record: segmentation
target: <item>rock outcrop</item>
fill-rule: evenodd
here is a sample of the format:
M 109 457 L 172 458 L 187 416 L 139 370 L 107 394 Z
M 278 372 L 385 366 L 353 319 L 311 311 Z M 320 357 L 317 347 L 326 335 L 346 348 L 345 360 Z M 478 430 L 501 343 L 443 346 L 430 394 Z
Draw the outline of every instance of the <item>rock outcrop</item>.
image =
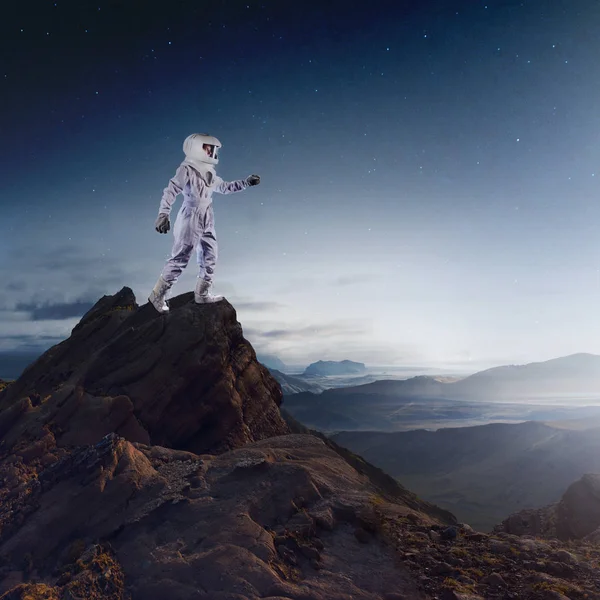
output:
M 554 537 L 563 541 L 590 539 L 599 537 L 600 529 L 600 474 L 586 474 L 567 489 L 560 501 L 546 507 L 517 512 L 511 515 L 499 525 L 495 527 L 495 531 L 501 531 L 517 535 L 536 535 L 546 537 Z
M 0 434 L 7 450 L 24 435 L 41 437 L 49 430 L 61 446 L 94 444 L 111 431 L 131 441 L 197 452 L 219 452 L 289 431 L 278 410 L 283 394 L 265 367 L 258 362 L 253 348 L 244 338 L 233 307 L 226 301 L 211 305 L 195 305 L 192 292 L 172 299 L 172 312 L 163 318 L 149 303 L 139 308 L 131 289 L 124 288 L 116 295 L 103 297 L 81 320 L 68 339 L 50 349 L 24 371 L 19 379 L 0 393 Z
M 44 469 L 44 456 L 18 455 L 2 471 L 3 480 L 10 482 L 3 490 L 0 518 L 0 555 L 5 566 L 1 574 L 0 593 L 28 580 L 48 586 L 56 597 L 166 599 L 181 600 L 192 598 L 239 600 L 246 598 L 334 598 L 379 599 L 392 589 L 415 598 L 423 597 L 405 568 L 395 566 L 393 554 L 385 551 L 379 531 L 379 505 L 388 510 L 401 508 L 401 515 L 414 512 L 385 501 L 374 486 L 316 437 L 301 435 L 286 435 L 253 443 L 220 455 L 200 455 L 137 443 L 133 444 L 111 433 L 95 445 L 75 449 Z M 99 573 L 94 560 L 109 564 Z M 114 596 L 102 595 L 107 588 Z M 380 576 L 371 577 L 375 568 Z

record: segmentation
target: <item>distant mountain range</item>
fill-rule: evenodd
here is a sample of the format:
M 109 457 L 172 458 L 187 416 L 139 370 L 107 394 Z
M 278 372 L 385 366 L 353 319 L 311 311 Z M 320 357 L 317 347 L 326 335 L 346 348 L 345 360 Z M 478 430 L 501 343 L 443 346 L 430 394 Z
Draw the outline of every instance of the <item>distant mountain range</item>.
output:
M 492 368 L 477 373 L 457 382 L 450 384 L 448 389 L 443 392 L 451 397 L 486 396 L 482 399 L 498 398 L 507 399 L 513 398 L 554 396 L 566 394 L 591 394 L 600 396 L 600 356 L 586 353 L 579 353 L 542 362 L 531 363 L 524 365 L 512 365 Z
M 297 419 L 308 426 L 329 433 L 342 430 L 365 430 L 396 431 L 421 428 L 431 429 L 450 426 L 474 425 L 492 422 L 517 422 L 529 420 L 549 420 L 587 418 L 596 414 L 595 408 L 576 408 L 580 404 L 600 404 L 600 357 L 595 355 L 579 354 L 540 363 L 532 363 L 528 365 L 499 367 L 486 370 L 457 381 L 442 377 L 419 376 L 404 380 L 381 380 L 363 385 L 339 387 L 318 393 L 304 391 L 285 398 L 286 409 Z
M 277 356 L 271 355 L 258 355 L 257 360 L 268 368 L 284 372 L 287 370 L 287 365 L 281 360 Z
M 404 380 L 392 380 L 378 381 L 360 388 L 361 394 L 378 394 L 411 397 L 432 397 L 456 400 L 465 399 L 496 400 L 508 401 L 527 398 L 539 398 L 550 396 L 585 394 L 600 396 L 600 356 L 581 353 L 542 362 L 494 367 L 455 381 L 426 376 L 419 376 Z
M 292 395 L 304 392 L 309 392 L 313 394 L 319 393 L 325 390 L 326 388 L 316 382 L 307 381 L 299 377 L 286 374 L 274 368 L 269 368 L 270 373 L 277 381 L 280 385 L 284 394 L 287 395 Z
M 318 393 L 301 393 L 284 397 L 284 407 L 297 421 L 329 434 L 333 440 L 381 468 L 428 500 L 446 508 L 476 528 L 489 530 L 512 512 L 540 507 L 557 501 L 568 486 L 586 473 L 600 473 L 600 355 L 576 354 L 543 362 L 490 368 L 457 381 L 421 375 L 404 380 L 383 380 L 363 385 L 331 389 Z
M 364 375 L 367 371 L 365 364 L 349 360 L 335 361 L 327 361 L 319 360 L 308 365 L 303 372 L 295 376 L 298 377 L 323 377 L 353 375 Z M 281 359 L 274 355 L 266 354 L 258 354 L 257 359 L 269 369 L 284 373 L 289 372 L 289 368 Z

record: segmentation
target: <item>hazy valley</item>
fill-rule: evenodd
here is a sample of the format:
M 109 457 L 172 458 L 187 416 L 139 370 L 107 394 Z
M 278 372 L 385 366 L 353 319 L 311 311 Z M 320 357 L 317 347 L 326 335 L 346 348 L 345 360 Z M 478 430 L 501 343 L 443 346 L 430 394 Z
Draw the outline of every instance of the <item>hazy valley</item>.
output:
M 443 429 L 434 432 L 420 431 L 389 433 L 346 432 L 332 437 L 337 443 L 355 452 L 393 476 L 421 496 L 450 510 L 459 518 L 486 532 L 511 513 L 526 508 L 537 508 L 558 500 L 570 484 L 587 473 L 600 473 L 600 426 L 579 430 L 566 429 L 548 424 L 527 422 L 520 424 L 494 424 L 476 427 Z
M 529 365 L 494 368 L 453 381 L 444 377 L 418 376 L 403 380 L 383 380 L 361 385 L 348 385 L 316 392 L 303 392 L 285 395 L 284 409 L 306 426 L 324 432 L 341 445 L 364 457 L 428 500 L 442 506 L 479 529 L 489 530 L 509 514 L 522 509 L 537 508 L 557 501 L 572 482 L 586 473 L 600 472 L 600 405 L 595 403 L 600 395 L 600 356 L 580 354 Z

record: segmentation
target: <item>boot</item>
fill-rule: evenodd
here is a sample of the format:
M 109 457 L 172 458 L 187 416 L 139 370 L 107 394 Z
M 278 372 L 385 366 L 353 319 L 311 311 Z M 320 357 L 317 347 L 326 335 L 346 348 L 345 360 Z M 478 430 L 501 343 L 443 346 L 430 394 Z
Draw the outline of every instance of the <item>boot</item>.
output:
M 212 303 L 217 302 L 223 299 L 223 296 L 219 295 L 214 295 L 210 294 L 209 290 L 211 286 L 211 282 L 203 279 L 198 278 L 196 285 L 194 297 L 196 303 L 203 304 L 208 303 Z
M 165 281 L 161 276 L 156 283 L 148 299 L 149 301 L 159 313 L 168 313 L 169 308 L 166 302 L 166 296 L 171 287 L 171 284 Z

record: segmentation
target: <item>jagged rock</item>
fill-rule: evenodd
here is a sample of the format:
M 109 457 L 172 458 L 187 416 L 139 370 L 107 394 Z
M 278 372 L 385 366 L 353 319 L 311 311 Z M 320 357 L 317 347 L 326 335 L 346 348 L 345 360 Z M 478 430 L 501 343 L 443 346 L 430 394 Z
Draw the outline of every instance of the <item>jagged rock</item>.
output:
M 582 539 L 592 535 L 600 526 L 600 475 L 594 474 L 587 474 L 570 486 L 559 502 L 540 509 L 530 509 L 511 515 L 504 521 L 493 529 L 496 533 L 501 531 L 517 535 L 538 535 L 546 537 L 555 537 L 561 540 Z
M 431 530 L 429 533 L 429 537 L 430 537 L 432 541 L 437 542 L 441 541 L 442 537 L 437 531 L 435 531 Z
M 594 474 L 587 474 L 568 488 L 557 507 L 557 534 L 560 539 L 580 539 L 591 533 L 600 526 L 600 475 Z
M 453 573 L 455 569 L 450 564 L 443 562 L 434 565 L 431 570 L 433 574 L 440 575 L 447 575 Z
M 458 533 L 456 527 L 449 527 L 444 529 L 443 529 L 441 533 L 441 538 L 445 540 L 451 540 L 456 539 Z
M 588 542 L 594 544 L 600 544 L 600 527 L 588 535 L 587 535 L 582 538 L 583 541 Z
M 52 431 L 59 446 L 93 444 L 110 432 L 115 432 L 133 442 L 148 443 L 197 452 L 218 452 L 289 431 L 278 410 L 282 400 L 281 389 L 265 367 L 258 362 L 253 348 L 244 338 L 233 307 L 226 301 L 210 305 L 198 305 L 193 302 L 193 292 L 172 299 L 170 315 L 160 316 L 149 303 L 139 308 L 130 289 L 124 288 L 116 295 L 103 297 L 81 320 L 68 339 L 50 349 L 28 368 L 17 381 L 0 393 L 0 433 L 11 430 L 11 435 L 4 436 L 4 449 L 10 449 L 23 434 L 41 436 L 44 426 Z M 31 397 L 39 397 L 37 411 Z
M 335 520 L 331 508 L 327 506 L 323 507 L 319 507 L 310 511 L 309 514 L 312 518 L 314 522 L 317 527 L 328 531 L 332 531 L 335 526 Z
M 302 512 L 289 519 L 289 508 L 298 496 L 305 498 L 306 506 L 334 504 L 368 507 L 376 488 L 315 436 L 289 435 L 263 440 L 226 453 L 204 456 L 129 442 L 113 433 L 94 446 L 80 447 L 40 473 L 38 485 L 10 506 L 4 504 L 0 519 L 0 555 L 8 560 L 0 577 L 0 593 L 5 592 L 28 561 L 56 593 L 57 598 L 74 588 L 75 569 L 86 571 L 83 577 L 93 582 L 94 568 L 80 565 L 103 552 L 98 548 L 86 556 L 85 551 L 101 540 L 110 542 L 112 582 L 135 599 L 189 598 L 192 590 L 205 590 L 199 598 L 217 598 L 240 593 L 243 598 L 259 598 L 273 595 L 272 590 L 286 580 L 288 598 L 300 597 L 300 589 L 308 590 L 316 598 L 348 597 L 369 600 L 393 588 L 407 590 L 408 598 L 422 597 L 389 551 L 370 534 L 371 545 L 358 545 L 344 527 L 325 532 L 318 545 L 302 538 L 312 520 Z M 287 581 L 286 568 L 303 569 L 302 564 L 311 565 L 296 583 Z M 259 463 L 265 467 L 239 469 L 240 464 Z M 329 572 L 326 581 L 320 581 L 318 573 L 322 567 Z M 194 496 L 190 494 L 192 484 L 204 493 Z M 293 521 L 300 529 L 287 527 Z M 370 576 L 376 568 L 377 578 Z
M 483 582 L 490 586 L 495 587 L 505 587 L 506 583 L 500 574 L 496 573 L 492 573 L 484 579 L 483 578 Z
M 568 564 L 572 564 L 578 562 L 574 555 L 566 550 L 563 549 L 556 552 L 553 556 L 554 559 L 560 562 Z
M 475 532 L 473 533 L 466 533 L 464 537 L 468 540 L 476 542 L 485 540 L 489 537 L 487 534 L 479 532 Z
M 357 527 L 354 531 L 354 534 L 356 538 L 360 543 L 365 544 L 369 543 L 371 540 L 371 535 L 365 529 L 361 527 Z
M 454 590 L 445 590 L 441 597 L 441 600 L 484 600 L 483 597 L 475 594 L 465 593 L 458 592 Z

